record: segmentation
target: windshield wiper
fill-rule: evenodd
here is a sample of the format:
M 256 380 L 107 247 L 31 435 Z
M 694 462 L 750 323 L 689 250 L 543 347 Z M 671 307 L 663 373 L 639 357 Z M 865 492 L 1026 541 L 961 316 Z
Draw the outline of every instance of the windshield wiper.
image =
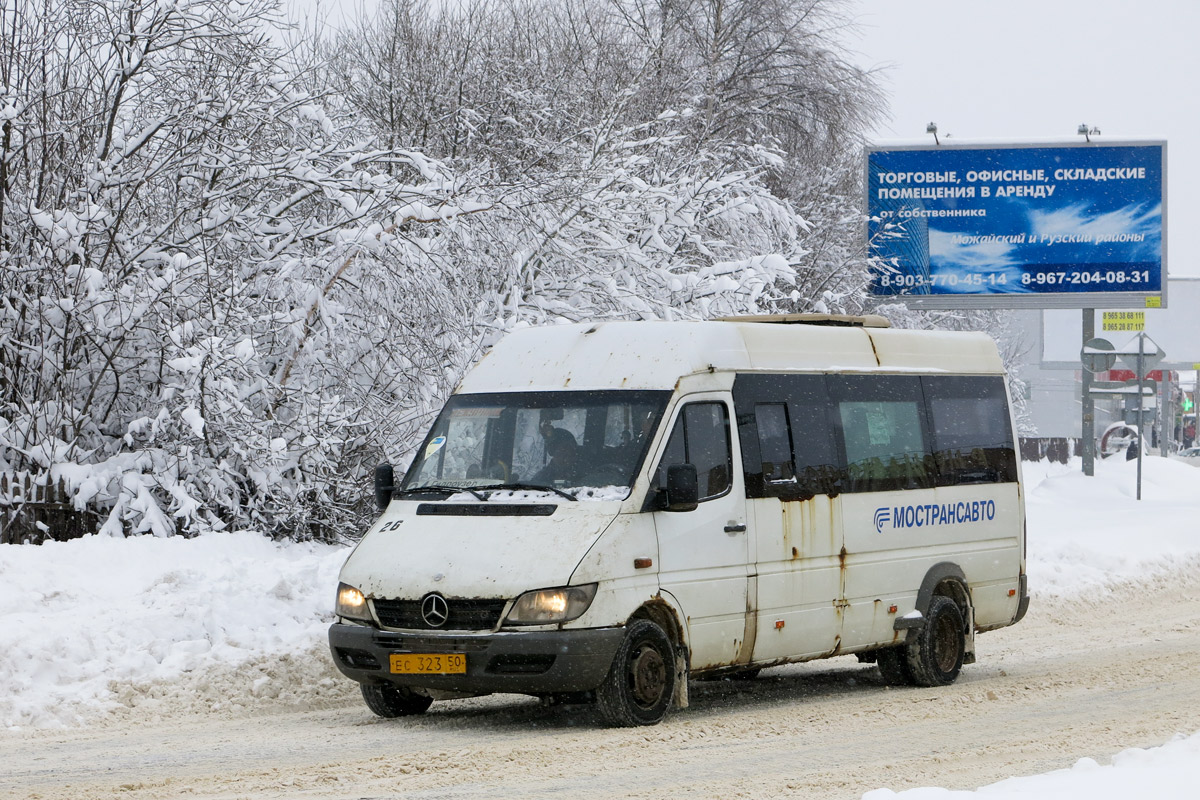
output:
M 485 496 L 480 494 L 474 490 L 478 487 L 469 487 L 430 484 L 395 491 L 395 494 L 406 495 L 427 492 L 449 493 L 468 492 L 482 502 L 488 500 Z
M 573 502 L 577 502 L 578 498 L 569 494 L 564 491 L 553 486 L 529 483 L 502 483 L 471 487 L 480 491 L 517 490 L 553 492 Z

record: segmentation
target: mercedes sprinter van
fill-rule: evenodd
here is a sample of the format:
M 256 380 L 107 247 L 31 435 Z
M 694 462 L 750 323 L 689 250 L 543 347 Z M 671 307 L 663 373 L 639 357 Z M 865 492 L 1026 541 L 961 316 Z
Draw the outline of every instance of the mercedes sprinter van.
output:
M 385 463 L 376 472 L 376 493 L 383 512 L 352 552 L 341 572 L 329 645 L 338 670 L 359 683 L 368 708 L 385 717 L 422 713 L 436 699 L 501 692 L 591 701 L 610 725 L 655 725 L 672 706 L 687 706 L 689 677 L 752 674 L 767 666 L 849 654 L 876 664 L 888 684 L 949 685 L 974 658 L 976 634 L 1016 623 L 1028 605 L 1021 473 L 1004 370 L 993 340 L 981 333 L 897 330 L 881 318 L 799 315 L 696 322 L 608 322 L 524 328 L 506 335 L 469 374 L 447 402 L 399 481 Z

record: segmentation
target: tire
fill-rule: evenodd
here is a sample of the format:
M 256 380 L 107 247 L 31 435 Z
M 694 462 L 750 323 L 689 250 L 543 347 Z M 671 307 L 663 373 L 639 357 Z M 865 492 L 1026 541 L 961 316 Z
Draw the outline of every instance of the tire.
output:
M 910 668 L 908 664 L 906 647 L 900 646 L 898 647 L 891 647 L 877 651 L 877 664 L 881 675 L 885 684 L 891 686 L 908 686 L 914 684 L 914 679 Z
M 671 642 L 661 627 L 647 620 L 636 620 L 627 627 L 626 633 L 615 655 L 608 674 L 596 691 L 596 703 L 599 714 L 607 724 L 617 727 L 628 727 L 658 724 L 664 717 L 672 701 L 675 685 L 675 655 Z
M 377 715 L 384 718 L 392 718 L 422 714 L 432 705 L 432 698 L 418 693 L 407 687 L 384 684 L 360 684 L 361 692 L 367 707 Z
M 933 597 L 925 617 L 925 624 L 914 634 L 910 633 L 906 659 L 914 684 L 927 687 L 949 685 L 956 680 L 963 664 L 965 649 L 965 631 L 963 615 L 955 602 L 950 598 L 938 595 Z

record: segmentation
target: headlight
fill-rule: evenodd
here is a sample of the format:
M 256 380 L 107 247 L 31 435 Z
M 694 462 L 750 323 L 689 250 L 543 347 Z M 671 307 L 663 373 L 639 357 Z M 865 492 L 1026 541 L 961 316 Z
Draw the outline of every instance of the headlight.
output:
M 363 593 L 356 588 L 344 583 L 339 583 L 335 608 L 336 615 L 342 617 L 370 621 L 371 617 Z
M 597 583 L 587 585 L 555 588 L 526 592 L 517 599 L 507 617 L 507 622 L 511 624 L 551 624 L 567 622 L 577 618 L 587 611 L 596 593 Z

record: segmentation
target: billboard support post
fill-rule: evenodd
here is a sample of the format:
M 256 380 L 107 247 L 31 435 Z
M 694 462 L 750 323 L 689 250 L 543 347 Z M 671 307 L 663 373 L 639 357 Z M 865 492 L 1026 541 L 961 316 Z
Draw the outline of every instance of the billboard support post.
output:
M 1145 335 L 1143 331 L 1138 336 L 1138 349 L 1136 374 L 1138 389 L 1137 424 L 1138 449 L 1137 456 L 1137 482 L 1136 499 L 1140 501 L 1142 492 L 1142 474 L 1143 452 L 1145 448 L 1145 438 L 1143 434 L 1143 418 L 1144 396 L 1141 383 L 1145 377 Z
M 1081 372 L 1082 421 L 1081 428 L 1083 472 L 1086 476 L 1094 476 L 1095 442 L 1095 428 L 1094 415 L 1095 403 L 1091 391 L 1093 378 L 1091 370 L 1084 368 Z M 1095 310 L 1084 308 L 1082 314 L 1083 348 L 1095 337 Z

